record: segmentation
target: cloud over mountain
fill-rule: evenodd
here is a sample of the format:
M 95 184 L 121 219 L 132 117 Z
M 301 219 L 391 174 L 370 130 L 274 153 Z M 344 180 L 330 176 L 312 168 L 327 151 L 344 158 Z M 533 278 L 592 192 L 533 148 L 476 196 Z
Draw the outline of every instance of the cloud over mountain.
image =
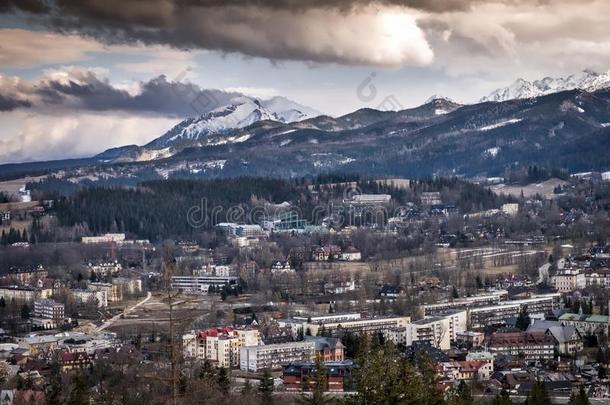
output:
M 13 77 L 0 76 L 0 111 L 8 111 L 20 108 L 33 108 L 47 111 L 52 110 L 75 111 L 79 110 L 94 111 L 119 111 L 137 113 L 151 113 L 171 117 L 184 117 L 202 114 L 227 103 L 238 94 L 224 91 L 203 89 L 195 84 L 187 82 L 171 81 L 162 75 L 145 82 L 141 82 L 134 93 L 113 85 L 106 79 L 100 77 L 100 72 L 80 67 L 74 66 L 59 70 L 50 70 L 42 77 L 35 80 L 25 80 Z

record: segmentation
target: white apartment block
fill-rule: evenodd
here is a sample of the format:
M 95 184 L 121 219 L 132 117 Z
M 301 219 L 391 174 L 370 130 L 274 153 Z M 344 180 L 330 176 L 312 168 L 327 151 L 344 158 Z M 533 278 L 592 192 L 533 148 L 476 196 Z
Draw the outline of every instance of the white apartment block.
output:
M 424 312 L 424 316 L 438 316 L 456 310 L 460 310 L 489 305 L 493 305 L 508 299 L 508 291 L 504 290 L 497 290 L 489 293 L 472 296 L 439 303 L 430 304 L 426 304 L 422 306 Z
M 489 325 L 496 325 L 503 324 L 507 318 L 518 315 L 522 309 L 526 306 L 530 316 L 543 314 L 550 310 L 559 308 L 561 293 L 551 293 L 549 294 L 543 294 L 530 298 L 518 300 L 504 301 L 500 302 L 496 305 L 486 306 L 471 308 L 468 311 L 468 321 L 471 328 L 482 328 Z
M 323 328 L 332 335 L 336 334 L 340 330 L 353 333 L 365 333 L 369 334 L 376 333 L 383 333 L 383 330 L 395 328 L 406 328 L 411 321 L 410 317 L 378 317 L 378 318 L 338 321 L 334 320 L 329 322 L 319 322 L 317 323 L 309 322 L 303 324 L 303 328 L 304 332 L 309 331 L 311 335 L 318 335 L 319 331 Z
M 451 343 L 455 342 L 458 335 L 466 330 L 467 322 L 467 311 L 453 311 L 443 316 L 430 317 L 417 321 L 411 323 L 406 326 L 406 345 L 410 345 L 415 341 L 426 341 L 436 348 L 443 350 L 449 350 Z
M 210 286 L 219 287 L 221 288 L 226 285 L 236 285 L 238 278 L 233 276 L 225 276 L 207 275 L 205 276 L 173 276 L 172 278 L 171 287 L 186 293 L 206 293 Z
M 276 344 L 253 346 L 248 346 L 240 348 L 240 369 L 243 371 L 257 372 L 261 370 L 268 369 L 272 370 L 281 368 L 284 365 L 298 361 L 313 361 L 315 357 L 315 342 L 295 342 Z
M 108 307 L 108 299 L 106 291 L 101 291 L 79 290 L 71 290 L 71 292 L 76 301 L 81 304 L 94 303 L 99 307 Z
M 587 269 L 585 273 L 586 286 L 599 286 L 605 288 L 610 288 L 610 269 Z
M 64 305 L 53 300 L 49 299 L 45 299 L 41 300 L 34 300 L 34 316 L 39 318 L 48 319 L 59 320 L 65 318 L 65 312 Z
M 552 286 L 556 288 L 559 292 L 564 293 L 572 292 L 578 290 L 586 288 L 586 279 L 585 274 L 578 269 L 567 269 L 550 277 L 550 282 Z
M 231 368 L 239 366 L 240 358 L 240 349 L 245 346 L 257 346 L 260 342 L 260 335 L 258 329 L 235 329 L 227 327 L 225 328 L 213 328 L 203 331 L 188 333 L 183 336 L 183 350 L 185 357 L 201 360 L 208 360 L 213 364 L 219 367 Z
M 84 244 L 105 243 L 118 242 L 124 242 L 126 237 L 124 233 L 108 233 L 100 236 L 82 237 L 81 242 Z

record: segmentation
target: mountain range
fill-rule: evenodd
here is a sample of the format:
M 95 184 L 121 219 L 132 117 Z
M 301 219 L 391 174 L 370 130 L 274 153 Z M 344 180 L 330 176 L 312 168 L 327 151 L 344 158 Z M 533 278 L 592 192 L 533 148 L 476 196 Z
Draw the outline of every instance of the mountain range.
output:
M 507 87 L 498 89 L 494 91 L 487 96 L 482 98 L 480 102 L 493 101 L 497 102 L 515 99 L 525 99 L 570 90 L 578 89 L 593 92 L 610 87 L 610 70 L 604 73 L 598 73 L 592 70 L 585 70 L 579 73 L 563 78 L 554 78 L 548 77 L 530 82 L 521 78 L 517 79 L 514 83 Z
M 253 175 L 290 177 L 331 172 L 349 172 L 410 177 L 437 175 L 502 175 L 507 168 L 534 165 L 565 169 L 573 171 L 610 170 L 610 85 L 606 75 L 585 72 L 563 79 L 545 79 L 521 86 L 511 86 L 509 90 L 495 92 L 494 101 L 486 100 L 475 104 L 463 105 L 446 98 L 434 97 L 418 107 L 397 111 L 382 111 L 365 108 L 340 117 L 323 115 L 284 98 L 264 100 L 238 95 L 229 103 L 199 116 L 185 119 L 162 136 L 143 146 L 133 145 L 112 149 L 90 159 L 65 162 L 64 167 L 94 167 L 97 173 L 119 164 L 121 176 L 152 178 Z M 40 171 L 44 163 L 0 166 L 0 173 L 25 172 L 30 167 Z M 63 166 L 59 162 L 51 162 L 47 166 L 55 170 Z M 108 176 L 118 176 L 114 171 Z

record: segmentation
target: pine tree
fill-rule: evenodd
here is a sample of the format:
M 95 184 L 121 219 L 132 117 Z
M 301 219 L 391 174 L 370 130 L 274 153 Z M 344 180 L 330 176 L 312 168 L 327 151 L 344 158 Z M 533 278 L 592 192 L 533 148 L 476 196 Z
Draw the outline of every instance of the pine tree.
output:
M 63 403 L 62 398 L 63 387 L 61 381 L 61 369 L 59 364 L 57 361 L 53 361 L 50 365 L 49 384 L 46 391 L 46 401 L 47 405 L 60 405 Z
M 523 331 L 527 330 L 527 329 L 531 322 L 526 306 L 524 306 L 520 312 L 516 322 L 516 328 L 517 328 Z
M 569 405 L 589 405 L 590 403 L 586 392 L 584 386 L 581 385 L 577 394 L 576 395 L 573 391 L 570 398 Z
M 270 372 L 266 369 L 263 374 L 263 376 L 258 388 L 259 394 L 263 403 L 266 404 L 272 404 L 272 396 L 274 389 L 274 383 L 273 378 Z
M 325 395 L 325 390 L 326 392 L 328 382 L 327 377 L 327 370 L 323 363 L 318 356 L 315 363 L 315 373 L 313 377 L 313 383 L 312 395 L 304 398 L 304 403 L 314 405 L 321 405 L 326 404 L 328 400 Z
M 503 387 L 500 393 L 498 393 L 495 397 L 492 402 L 492 405 L 512 405 L 513 403 L 507 390 Z
M 21 308 L 21 318 L 25 320 L 26 320 L 30 318 L 30 310 L 29 306 L 25 303 L 24 303 Z
M 221 366 L 218 370 L 218 375 L 217 373 L 216 380 L 218 385 L 221 391 L 225 394 L 229 392 L 230 386 L 230 382 L 228 374 L 227 369 Z
M 533 386 L 532 389 L 528 395 L 524 405 L 546 405 L 552 403 L 549 396 L 542 381 L 538 380 Z
M 70 390 L 69 395 L 66 402 L 66 405 L 90 405 L 90 398 L 89 391 L 85 377 L 83 373 L 79 372 L 73 376 L 72 380 L 70 384 Z

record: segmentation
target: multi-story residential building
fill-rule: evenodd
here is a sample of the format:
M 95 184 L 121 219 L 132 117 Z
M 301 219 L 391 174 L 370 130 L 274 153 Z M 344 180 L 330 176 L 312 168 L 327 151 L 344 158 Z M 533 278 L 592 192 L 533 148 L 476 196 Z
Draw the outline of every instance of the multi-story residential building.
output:
M 554 358 L 554 341 L 552 337 L 547 335 L 543 332 L 496 332 L 491 335 L 487 344 L 490 352 L 496 354 L 502 354 L 522 357 L 527 361 L 549 360 Z
M 394 328 L 388 328 L 383 330 L 382 335 L 385 340 L 393 343 L 396 345 L 402 345 L 407 346 L 407 328 L 403 327 L 392 327 Z
M 39 281 L 44 282 L 48 275 L 48 271 L 41 265 L 31 268 L 13 268 L 15 267 L 9 269 L 8 277 L 14 282 L 20 285 L 32 286 L 36 286 Z
M 121 242 L 125 241 L 126 237 L 124 233 L 108 233 L 100 236 L 82 237 L 80 241 L 84 244 L 106 243 L 117 242 Z
M 434 347 L 444 350 L 448 350 L 452 342 L 456 341 L 457 334 L 466 330 L 467 318 L 467 312 L 454 310 L 443 316 L 429 317 L 411 323 L 406 325 L 406 344 L 410 345 L 415 341 L 423 341 L 428 342 Z
M 326 371 L 326 391 L 335 392 L 352 391 L 355 387 L 355 380 L 353 371 L 354 365 L 350 359 L 343 361 L 324 362 L 324 367 Z M 283 367 L 282 379 L 285 387 L 288 391 L 300 391 L 306 388 L 312 390 L 312 384 L 315 384 L 316 364 L 312 362 L 295 362 Z
M 289 261 L 278 261 L 272 265 L 271 268 L 271 273 L 273 274 L 290 273 L 295 273 L 295 269 L 292 268 Z
M 344 199 L 344 202 L 354 204 L 371 205 L 388 204 L 391 200 L 391 195 L 385 194 L 356 194 L 348 199 Z
M 341 256 L 341 260 L 344 261 L 360 261 L 362 258 L 361 252 L 356 249 L 356 248 L 352 246 L 348 246 L 342 253 Z
M 206 275 L 204 276 L 173 276 L 171 285 L 173 289 L 176 289 L 186 293 L 206 293 L 210 287 L 221 288 L 225 286 L 233 286 L 237 284 L 238 277 L 232 276 L 226 276 Z
M 8 286 L 4 287 L 0 287 L 0 297 L 3 298 L 6 302 L 10 302 L 11 300 L 20 301 L 31 301 L 37 298 L 44 298 L 39 295 L 39 290 L 29 287 Z
M 431 317 L 427 317 L 421 320 L 411 323 L 406 326 L 406 344 L 410 345 L 415 341 L 421 341 L 430 343 L 434 347 L 444 350 L 449 349 L 452 342 L 455 342 L 457 334 L 465 330 L 467 321 L 466 311 L 453 311 L 443 316 Z
M 102 291 L 106 292 L 107 302 L 114 303 L 122 301 L 122 290 L 120 285 L 116 284 L 96 282 L 88 283 L 88 290 L 93 291 Z
M 518 213 L 519 209 L 519 204 L 517 203 L 506 203 L 501 206 L 501 211 L 505 214 L 512 216 L 514 216 Z
M 84 304 L 95 303 L 99 307 L 108 307 L 108 300 L 107 291 L 103 290 L 99 291 L 85 290 L 71 290 L 72 295 L 78 303 Z
M 463 331 L 456 334 L 456 343 L 458 347 L 475 348 L 482 347 L 485 339 L 485 334 L 481 332 L 469 331 Z
M 602 333 L 608 336 L 610 329 L 610 317 L 606 315 L 589 315 L 570 313 L 565 313 L 559 317 L 559 324 L 566 326 L 573 326 L 577 329 L 581 336 L 588 336 L 595 335 Z
M 185 334 L 183 337 L 183 349 L 185 357 L 201 360 L 208 360 L 219 367 L 231 368 L 239 365 L 240 357 L 240 349 L 245 346 L 257 346 L 260 342 L 260 335 L 258 329 L 236 329 L 229 327 L 222 328 L 212 328 L 202 331 Z
M 561 325 L 559 321 L 536 321 L 532 324 L 530 324 L 527 330 L 529 332 L 543 332 L 548 335 L 553 337 L 558 354 L 564 355 L 573 356 L 583 350 L 583 340 L 580 333 L 576 327 L 572 325 Z
M 304 341 L 311 342 L 315 343 L 316 356 L 319 360 L 323 362 L 334 361 L 344 361 L 344 347 L 340 339 L 336 338 L 329 337 L 315 336 L 308 336 L 304 336 Z
M 556 288 L 559 292 L 564 293 L 572 292 L 578 290 L 582 289 L 586 287 L 586 281 L 585 274 L 576 268 L 571 269 L 565 269 L 550 277 L 550 282 L 552 286 Z
M 420 196 L 420 198 L 422 205 L 427 206 L 437 205 L 442 204 L 442 201 L 440 192 L 422 192 Z
M 314 342 L 303 341 L 301 342 L 294 342 L 277 344 L 241 347 L 240 352 L 240 370 L 255 372 L 266 369 L 274 370 L 278 369 L 287 364 L 299 361 L 314 361 L 316 353 L 315 349 L 316 345 Z
M 398 327 L 405 328 L 411 322 L 410 317 L 379 317 L 375 318 L 340 321 L 318 322 L 319 323 L 309 322 L 305 323 L 302 327 L 304 332 L 309 331 L 309 335 L 318 335 L 321 329 L 334 336 L 340 331 L 359 334 L 360 333 L 383 333 L 384 330 Z
M 457 310 L 465 310 L 470 308 L 491 305 L 507 300 L 508 296 L 508 291 L 504 290 L 499 290 L 489 293 L 472 296 L 439 303 L 429 304 L 422 305 L 424 316 L 436 316 L 443 315 L 446 313 Z
M 475 360 L 469 361 L 457 361 L 443 362 L 439 364 L 439 370 L 445 380 L 454 382 L 457 381 L 485 381 L 490 379 L 493 372 L 493 363 L 485 361 Z
M 292 319 L 297 322 L 302 323 L 314 323 L 319 324 L 341 322 L 345 322 L 358 320 L 362 319 L 361 314 L 359 313 L 334 313 L 332 314 L 315 315 L 303 316 L 294 316 Z
M 63 371 L 78 369 L 82 369 L 87 367 L 91 365 L 91 359 L 86 352 L 62 352 L 59 357 L 59 362 L 61 366 Z
M 504 325 L 507 318 L 518 316 L 522 309 L 526 307 L 529 315 L 542 315 L 549 311 L 559 308 L 561 293 L 552 293 L 550 294 L 545 294 L 525 299 L 506 301 L 502 301 L 495 305 L 471 308 L 468 311 L 469 325 L 473 328 L 481 328 L 491 325 Z
M 45 299 L 41 300 L 34 300 L 34 316 L 39 318 L 52 319 L 59 320 L 65 318 L 65 310 L 64 304 L 59 303 L 51 299 Z
M 220 223 L 215 226 L 225 231 L 231 236 L 246 237 L 259 237 L 266 236 L 265 232 L 260 225 L 252 225 L 232 223 Z
M 122 265 L 116 260 L 114 261 L 103 261 L 92 263 L 88 263 L 88 267 L 91 272 L 95 272 L 96 275 L 104 277 L 117 275 L 122 269 Z
M 128 294 L 132 295 L 141 293 L 143 291 L 142 284 L 142 279 L 132 279 L 120 277 L 112 279 L 112 284 L 117 286 L 120 290 L 120 295 Z
M 586 286 L 599 286 L 605 288 L 610 288 L 610 269 L 603 268 L 601 269 L 587 269 L 584 271 L 585 281 Z
M 58 327 L 62 322 L 65 316 L 64 311 L 64 305 L 53 300 L 50 299 L 34 300 L 34 307 L 33 316 L 31 320 L 33 328 L 42 329 L 53 329 Z
M 434 347 L 443 350 L 448 350 L 450 347 L 450 337 L 449 333 L 450 323 L 449 319 L 441 317 L 432 317 L 430 318 L 424 319 L 412 322 L 406 326 L 406 343 L 409 347 L 415 341 L 429 342 Z

